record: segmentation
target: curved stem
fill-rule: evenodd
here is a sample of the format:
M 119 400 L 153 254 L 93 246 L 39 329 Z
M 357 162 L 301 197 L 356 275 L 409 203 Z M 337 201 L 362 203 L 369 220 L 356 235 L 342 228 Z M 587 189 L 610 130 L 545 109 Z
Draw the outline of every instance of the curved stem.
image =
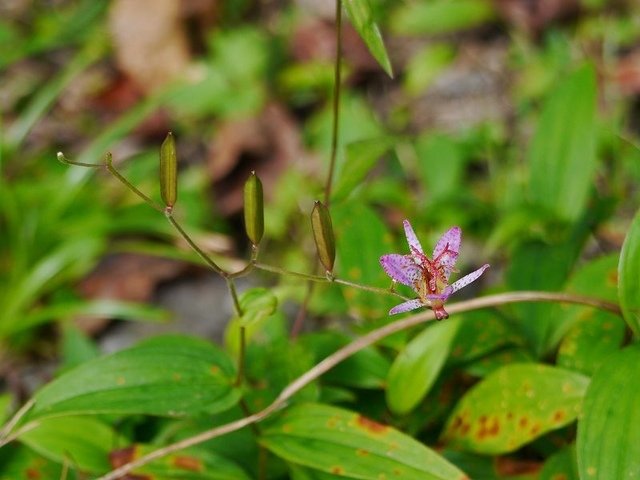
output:
M 88 168 L 104 168 L 119 181 L 151 207 L 160 212 L 164 212 L 165 211 L 164 207 L 154 201 L 131 183 L 121 174 L 117 170 L 113 165 L 112 153 L 106 152 L 104 162 L 100 164 L 96 164 L 72 161 L 66 158 L 62 152 L 57 152 L 57 159 L 61 162 L 68 165 L 77 166 Z
M 96 480 L 115 480 L 134 469 L 164 456 L 232 432 L 261 421 L 286 406 L 290 398 L 313 381 L 352 355 L 365 348 L 392 334 L 435 320 L 435 315 L 430 309 L 384 326 L 358 338 L 349 344 L 330 355 L 288 385 L 271 404 L 261 411 L 239 420 L 215 428 L 167 446 L 122 466 Z M 533 302 L 550 302 L 569 303 L 590 306 L 621 315 L 620 305 L 606 301 L 578 295 L 563 293 L 528 291 L 510 292 L 477 298 L 452 304 L 447 309 L 450 315 L 483 308 L 495 307 L 512 303 Z
M 332 138 L 329 169 L 326 182 L 324 194 L 324 202 L 325 206 L 329 207 L 332 184 L 337 154 L 339 126 L 339 116 L 341 89 L 341 62 L 342 40 L 342 0 L 336 0 L 336 46 L 335 59 L 334 82 L 334 89 L 332 109 L 333 113 Z
M 113 165 L 113 161 L 112 156 L 110 152 L 107 152 L 105 159 L 105 166 L 108 171 L 117 179 L 127 187 L 127 188 L 138 196 L 154 209 L 160 212 L 164 212 L 165 208 L 159 204 L 154 201 L 131 183 L 122 175 L 119 173 Z
M 236 272 L 229 273 L 228 276 L 230 278 L 237 278 L 245 276 L 253 270 L 257 261 L 258 256 L 259 252 L 259 247 L 256 245 L 252 245 L 251 257 L 249 261 L 245 267 L 240 270 Z
M 207 264 L 210 267 L 217 273 L 227 279 L 230 275 L 216 264 L 192 239 L 175 219 L 170 209 L 164 209 L 164 212 L 167 219 L 189 245 Z

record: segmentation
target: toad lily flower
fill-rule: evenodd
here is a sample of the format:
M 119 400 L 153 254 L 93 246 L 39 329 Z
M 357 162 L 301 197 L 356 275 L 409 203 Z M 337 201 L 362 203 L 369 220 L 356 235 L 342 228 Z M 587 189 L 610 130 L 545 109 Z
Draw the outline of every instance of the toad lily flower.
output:
M 409 255 L 393 254 L 383 255 L 379 260 L 385 272 L 395 281 L 411 287 L 419 297 L 405 302 L 396 306 L 389 311 L 390 315 L 406 312 L 423 306 L 432 308 L 438 320 L 448 318 L 448 314 L 443 307 L 449 296 L 479 278 L 489 266 L 489 263 L 449 285 L 449 278 L 454 269 L 461 242 L 461 229 L 457 227 L 452 227 L 440 238 L 435 247 L 431 259 L 425 255 L 412 227 L 406 219 L 403 224 L 410 251 Z

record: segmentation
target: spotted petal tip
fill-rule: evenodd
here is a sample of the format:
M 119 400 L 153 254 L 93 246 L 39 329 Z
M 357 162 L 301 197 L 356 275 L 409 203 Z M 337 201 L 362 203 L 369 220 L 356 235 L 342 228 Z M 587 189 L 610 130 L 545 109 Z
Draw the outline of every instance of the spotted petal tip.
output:
M 451 286 L 450 284 L 451 290 L 451 294 L 457 291 L 471 283 L 481 276 L 485 270 L 489 268 L 490 264 L 486 264 L 481 267 L 475 271 L 463 277 L 455 282 Z
M 403 224 L 406 238 L 410 248 L 411 254 L 415 251 L 420 252 L 418 253 L 423 253 L 423 249 L 409 221 L 404 219 Z
M 420 300 L 414 299 L 402 303 L 394 307 L 389 311 L 389 315 L 392 315 L 406 312 L 422 307 L 423 305 Z

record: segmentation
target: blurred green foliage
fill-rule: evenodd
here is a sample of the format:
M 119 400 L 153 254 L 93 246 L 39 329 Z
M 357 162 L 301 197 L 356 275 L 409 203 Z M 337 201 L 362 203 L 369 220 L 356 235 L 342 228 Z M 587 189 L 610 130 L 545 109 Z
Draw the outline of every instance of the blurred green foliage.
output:
M 257 478 L 260 468 L 272 479 L 375 478 L 396 470 L 406 478 L 450 478 L 462 471 L 474 479 L 556 478 L 630 478 L 640 470 L 639 457 L 608 449 L 600 437 L 617 438 L 626 431 L 630 448 L 640 444 L 628 426 L 638 413 L 640 386 L 633 376 L 638 328 L 640 158 L 637 114 L 638 80 L 624 78 L 628 52 L 639 51 L 638 6 L 589 1 L 563 19 L 517 21 L 500 3 L 481 0 L 415 0 L 406 2 L 347 0 L 345 18 L 365 41 L 357 47 L 345 42 L 343 95 L 340 102 L 339 148 L 330 208 L 337 242 L 336 277 L 381 288 L 390 285 L 377 260 L 384 253 L 406 253 L 400 221 L 408 217 L 426 246 L 453 224 L 464 229 L 459 275 L 488 260 L 493 268 L 469 293 L 538 290 L 577 294 L 621 304 L 624 318 L 582 306 L 529 303 L 471 312 L 434 325 L 397 334 L 357 353 L 295 395 L 288 410 L 252 430 L 245 428 L 134 472 L 158 478 Z M 0 479 L 22 479 L 34 471 L 43 478 L 77 478 L 110 470 L 109 456 L 126 446 L 129 461 L 157 448 L 263 409 L 294 379 L 361 334 L 390 322 L 391 297 L 332 284 L 318 284 L 305 304 L 308 287 L 297 277 L 254 276 L 263 285 L 243 293 L 244 316 L 229 320 L 223 350 L 191 337 L 156 338 L 103 358 L 90 340 L 67 322 L 82 314 L 158 321 L 167 315 L 153 306 L 81 298 L 76 285 L 111 251 L 134 251 L 203 264 L 192 253 L 172 246 L 177 236 L 163 218 L 110 178 L 54 161 L 60 148 L 80 162 L 99 164 L 107 150 L 125 153 L 115 164 L 136 187 L 158 199 L 157 152 L 160 135 L 152 121 L 175 132 L 181 163 L 177 215 L 195 236 L 213 231 L 231 236 L 241 257 L 250 256 L 235 213 L 225 214 L 211 198 L 218 188 L 201 154 L 227 125 L 258 118 L 272 105 L 280 105 L 293 121 L 300 150 L 265 186 L 265 233 L 260 260 L 292 271 L 315 273 L 317 266 L 309 219 L 313 201 L 322 197 L 332 144 L 333 61 L 325 55 L 307 53 L 323 41 L 331 43 L 334 32 L 304 40 L 304 27 L 317 34 L 332 23 L 303 2 L 268 7 L 266 2 L 224 2 L 211 23 L 195 28 L 190 71 L 155 91 L 142 90 L 123 109 L 104 109 L 97 100 L 105 90 L 117 91 L 118 63 L 107 31 L 109 4 L 90 1 L 41 2 L 18 20 L 0 17 L 0 75 L 7 79 L 0 142 L 0 350 L 4 357 L 35 349 L 47 324 L 60 325 L 61 367 L 56 378 L 36 394 L 36 405 L 17 426 L 43 423 L 0 451 Z M 80 79 L 93 76 L 88 102 L 70 116 L 64 102 Z M 246 382 L 234 384 L 241 327 L 247 327 Z M 311 331 L 290 339 L 289 320 L 304 302 Z M 427 467 L 406 453 L 392 460 L 383 453 L 400 445 L 415 455 L 435 459 Z M 242 173 L 253 152 L 238 156 L 225 183 Z M 276 168 L 273 161 L 248 165 L 260 175 Z M 518 475 L 503 466 L 508 461 L 528 472 Z M 194 476 L 179 477 L 196 464 Z M 374 58 L 360 59 L 367 47 Z M 445 446 L 436 453 L 427 446 Z

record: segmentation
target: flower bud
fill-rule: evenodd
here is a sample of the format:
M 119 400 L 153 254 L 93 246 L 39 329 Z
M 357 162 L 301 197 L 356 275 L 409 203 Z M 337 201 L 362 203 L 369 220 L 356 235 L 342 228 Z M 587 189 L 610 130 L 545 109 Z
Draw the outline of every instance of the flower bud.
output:
M 244 187 L 244 215 L 245 229 L 248 237 L 254 245 L 258 245 L 264 233 L 264 219 L 263 196 L 263 190 L 261 182 L 253 170 Z
M 177 158 L 175 142 L 173 135 L 170 131 L 161 145 L 160 154 L 160 179 L 161 197 L 166 206 L 170 208 L 173 207 L 177 199 Z
M 311 215 L 311 219 L 314 238 L 319 258 L 322 264 L 328 272 L 332 272 L 335 259 L 335 241 L 330 214 L 328 209 L 321 201 L 316 201 Z

